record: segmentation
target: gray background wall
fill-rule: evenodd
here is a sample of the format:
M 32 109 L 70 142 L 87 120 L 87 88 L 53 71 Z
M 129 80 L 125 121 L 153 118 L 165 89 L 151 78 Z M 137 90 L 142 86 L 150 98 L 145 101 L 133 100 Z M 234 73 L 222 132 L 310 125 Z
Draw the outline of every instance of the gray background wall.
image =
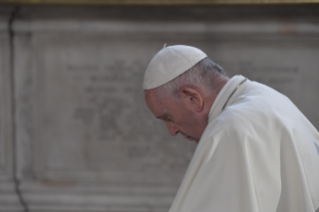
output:
M 142 86 L 143 73 L 150 59 L 164 45 L 184 44 L 196 46 L 206 52 L 210 58 L 224 67 L 229 76 L 239 74 L 268 85 L 288 96 L 318 129 L 319 125 L 319 18 L 319 7 L 314 5 L 304 6 L 270 6 L 168 7 L 35 7 L 21 6 L 10 26 L 9 21 L 15 8 L 6 5 L 0 8 L 0 211 L 42 211 L 50 212 L 89 211 L 132 212 L 167 211 L 195 149 L 196 145 L 179 137 L 171 137 L 161 122 L 152 117 L 144 102 Z

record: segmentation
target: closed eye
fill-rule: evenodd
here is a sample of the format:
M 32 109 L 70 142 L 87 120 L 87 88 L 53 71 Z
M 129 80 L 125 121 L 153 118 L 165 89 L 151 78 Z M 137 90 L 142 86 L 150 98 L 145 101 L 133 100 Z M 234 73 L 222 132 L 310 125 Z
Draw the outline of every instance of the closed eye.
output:
M 157 117 L 157 118 L 162 120 L 166 122 L 168 122 L 172 120 L 165 114 L 163 115 Z

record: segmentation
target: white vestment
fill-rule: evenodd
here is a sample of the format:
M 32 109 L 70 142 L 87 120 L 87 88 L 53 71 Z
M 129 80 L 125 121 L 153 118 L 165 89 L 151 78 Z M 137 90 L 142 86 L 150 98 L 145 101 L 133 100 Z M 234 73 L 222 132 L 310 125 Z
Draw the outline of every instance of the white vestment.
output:
M 247 80 L 242 76 L 235 76 L 229 80 L 218 95 L 210 111 L 208 124 L 202 136 L 179 189 L 169 212 L 312 212 L 319 211 L 319 134 L 317 130 L 287 97 L 268 87 L 259 83 Z

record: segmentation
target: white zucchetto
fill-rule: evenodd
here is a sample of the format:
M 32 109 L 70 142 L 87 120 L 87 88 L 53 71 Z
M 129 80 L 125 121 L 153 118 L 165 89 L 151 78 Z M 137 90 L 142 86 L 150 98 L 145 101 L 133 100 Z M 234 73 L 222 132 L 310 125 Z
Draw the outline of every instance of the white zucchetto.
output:
M 166 47 L 161 50 L 153 57 L 148 66 L 145 72 L 144 76 L 143 89 L 146 90 L 154 89 L 163 85 L 174 79 L 198 63 L 198 62 L 207 57 L 207 55 L 199 49 L 190 46 L 182 45 L 176 45 L 172 46 Z

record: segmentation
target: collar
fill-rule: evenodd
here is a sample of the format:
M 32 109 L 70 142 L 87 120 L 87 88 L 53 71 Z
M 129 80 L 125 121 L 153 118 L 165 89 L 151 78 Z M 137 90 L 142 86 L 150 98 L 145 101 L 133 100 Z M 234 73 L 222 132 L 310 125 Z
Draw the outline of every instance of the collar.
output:
M 210 122 L 218 116 L 222 111 L 224 106 L 226 106 L 226 107 L 232 103 L 232 101 L 236 95 L 237 92 L 238 94 L 240 89 L 241 91 L 246 85 L 248 80 L 244 77 L 240 75 L 236 75 L 233 77 L 226 83 L 217 96 L 210 110 L 208 117 L 208 123 Z

